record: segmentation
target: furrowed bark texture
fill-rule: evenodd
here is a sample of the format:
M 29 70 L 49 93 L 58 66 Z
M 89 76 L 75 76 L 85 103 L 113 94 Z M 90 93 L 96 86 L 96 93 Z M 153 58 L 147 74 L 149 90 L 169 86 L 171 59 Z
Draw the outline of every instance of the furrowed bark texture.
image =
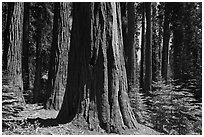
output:
M 25 2 L 24 5 L 24 13 L 23 28 L 23 45 L 22 49 L 23 53 L 22 55 L 23 55 L 22 59 L 23 73 L 22 72 L 23 76 L 24 90 L 28 90 L 30 89 L 30 85 L 29 70 L 29 18 L 30 4 L 29 2 Z
M 8 7 L 6 15 L 6 24 L 5 29 L 3 35 L 4 39 L 3 37 L 3 49 L 2 64 L 3 62 L 2 66 L 2 69 L 5 70 L 7 69 L 8 61 L 8 54 L 10 43 L 10 31 L 11 19 L 13 15 L 14 5 L 14 3 L 13 2 L 9 2 L 7 3 Z
M 127 56 L 127 65 L 126 63 L 128 81 L 129 93 L 137 88 L 137 53 L 136 46 L 137 46 L 134 41 L 134 36 L 136 31 L 135 22 L 136 22 L 135 11 L 134 3 L 133 2 L 128 2 L 127 5 L 128 12 L 127 10 L 128 16 L 128 37 L 126 46 L 124 43 L 124 47 L 128 49 L 126 51 L 128 52 L 126 56 Z
M 167 82 L 168 66 L 168 60 L 169 44 L 170 35 L 169 20 L 170 16 L 169 5 L 167 4 L 165 4 L 165 9 L 164 24 L 163 40 L 162 60 L 162 78 Z
M 144 89 L 144 78 L 145 66 L 144 61 L 145 63 L 145 5 L 143 2 L 142 7 L 143 8 L 142 15 L 142 30 L 141 34 L 142 32 L 141 36 L 142 34 L 141 43 L 141 54 L 140 69 L 140 88 Z
M 7 67 L 9 79 L 10 80 L 9 84 L 12 85 L 16 86 L 20 88 L 20 91 L 23 91 L 23 87 L 22 70 L 22 43 L 23 25 L 23 18 L 24 4 L 20 2 L 16 2 L 18 3 L 14 3 L 14 7 L 13 12 L 11 19 L 11 23 L 9 29 L 9 41 L 10 43 L 8 51 L 8 58 Z
M 152 28 L 151 19 L 151 4 L 152 3 L 148 2 L 146 4 L 145 2 L 146 10 L 146 21 L 147 25 L 146 30 L 146 39 L 145 56 L 145 83 L 144 83 L 145 85 L 144 89 L 146 94 L 148 94 L 149 91 L 151 91 L 152 77 L 152 30 L 151 26 Z
M 70 3 L 55 3 L 54 17 L 53 32 L 53 41 L 51 51 L 50 66 L 48 76 L 48 87 L 46 100 L 44 108 L 48 109 L 52 109 L 59 110 L 63 101 L 63 97 L 65 92 L 67 78 L 68 60 L 68 55 L 70 40 L 71 19 L 70 14 L 71 9 L 70 8 Z
M 97 104 L 97 108 L 99 123 L 100 127 L 104 129 L 108 132 L 121 132 L 122 129 L 126 128 L 135 128 L 137 123 L 135 119 L 129 103 L 129 99 L 127 93 L 128 88 L 125 64 L 123 52 L 123 48 L 122 29 L 120 7 L 118 3 L 74 3 L 73 10 L 73 25 L 71 37 L 70 53 L 69 54 L 68 81 L 62 107 L 57 118 L 61 122 L 68 122 L 74 119 L 77 115 L 81 115 L 86 119 L 87 123 L 93 124 L 90 119 L 90 111 L 92 102 Z

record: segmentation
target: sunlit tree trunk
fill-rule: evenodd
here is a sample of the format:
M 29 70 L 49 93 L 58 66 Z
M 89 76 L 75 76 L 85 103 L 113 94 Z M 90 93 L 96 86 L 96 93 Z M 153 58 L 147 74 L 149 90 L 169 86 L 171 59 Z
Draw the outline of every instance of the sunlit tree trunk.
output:
M 10 85 L 19 87 L 21 92 L 22 90 L 23 92 L 23 88 L 22 69 L 22 43 L 23 25 L 23 18 L 24 4 L 19 2 L 15 3 L 14 2 L 14 6 L 13 13 L 11 19 L 11 23 L 9 29 L 9 36 L 10 40 L 9 40 L 8 59 L 7 66 L 8 76 L 10 81 L 9 82 Z

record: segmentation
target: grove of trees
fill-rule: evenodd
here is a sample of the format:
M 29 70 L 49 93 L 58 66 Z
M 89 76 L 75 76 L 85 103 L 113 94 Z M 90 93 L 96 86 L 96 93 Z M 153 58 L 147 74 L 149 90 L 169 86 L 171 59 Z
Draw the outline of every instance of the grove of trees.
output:
M 72 120 L 84 119 L 92 131 L 99 127 L 103 129 L 108 133 L 120 133 L 127 129 L 133 129 L 138 130 L 141 124 L 145 125 L 165 134 L 202 134 L 202 2 L 124 2 L 120 3 L 116 2 L 94 2 L 90 3 L 62 2 L 49 3 L 37 2 L 2 2 L 2 73 L 3 77 L 7 82 L 1 84 L 16 88 L 23 94 L 19 94 L 19 98 L 24 98 L 24 103 L 36 103 L 43 105 L 44 109 L 54 109 L 59 111 L 56 122 L 62 124 L 74 121 Z

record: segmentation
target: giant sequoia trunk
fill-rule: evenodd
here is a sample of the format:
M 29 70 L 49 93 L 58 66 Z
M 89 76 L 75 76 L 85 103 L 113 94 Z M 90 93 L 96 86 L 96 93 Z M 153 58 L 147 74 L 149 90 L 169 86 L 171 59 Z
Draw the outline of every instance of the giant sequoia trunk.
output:
M 14 3 L 14 7 L 13 12 L 11 18 L 11 22 L 10 24 L 8 34 L 9 32 L 9 42 L 8 57 L 7 68 L 9 80 L 9 84 L 12 86 L 14 86 L 19 87 L 21 91 L 23 91 L 23 87 L 22 70 L 22 43 L 23 25 L 23 15 L 24 5 L 25 4 L 17 2 L 19 3 Z
M 47 109 L 51 109 L 53 108 L 57 110 L 59 110 L 61 106 L 62 103 L 65 90 L 67 77 L 68 57 L 69 44 L 70 38 L 70 29 L 71 25 L 70 20 L 71 20 L 70 15 L 70 10 L 71 12 L 70 6 L 71 8 L 70 3 L 55 3 L 54 6 L 54 14 L 53 35 L 53 40 L 51 50 L 51 54 L 50 61 L 49 66 L 50 64 L 48 76 L 47 90 L 47 94 L 44 107 Z
M 13 15 L 14 5 L 14 3 L 12 2 L 8 2 L 7 5 L 8 6 L 7 9 L 6 16 L 6 20 L 5 29 L 3 33 L 3 51 L 2 64 L 3 62 L 2 66 L 3 70 L 6 70 L 7 69 L 8 59 L 8 54 L 10 43 L 10 33 L 11 33 L 10 31 L 11 19 Z
M 129 102 L 129 99 L 127 93 L 128 88 L 127 85 L 127 80 L 126 71 L 123 53 L 123 46 L 122 35 L 121 20 L 120 7 L 118 3 L 74 3 L 73 8 L 73 22 L 71 38 L 71 42 L 69 56 L 68 79 L 62 107 L 57 117 L 58 122 L 68 122 L 79 116 L 84 117 L 89 124 L 95 124 L 94 122 L 92 123 L 90 112 L 96 109 L 90 109 L 92 105 L 90 106 L 91 103 L 96 103 L 97 107 L 99 123 L 100 127 L 104 129 L 108 132 L 120 132 L 124 127 L 135 128 L 137 123 L 132 112 Z
M 38 27 L 37 30 L 36 46 L 36 66 L 35 66 L 36 68 L 35 73 L 34 88 L 34 100 L 36 103 L 39 102 L 39 94 L 41 90 L 41 71 L 42 67 L 40 66 L 42 66 L 41 57 L 41 41 L 42 31 L 40 27 Z
M 23 78 L 24 86 L 24 90 L 26 90 L 30 89 L 29 70 L 29 12 L 30 4 L 29 2 L 25 2 L 24 5 L 24 13 L 23 28 L 23 50 L 22 48 L 23 52 L 22 62 L 23 70 Z
M 124 43 L 124 48 L 127 48 L 127 55 L 126 53 L 127 59 L 127 65 L 126 63 L 128 83 L 129 91 L 130 92 L 136 89 L 137 87 L 137 53 L 136 46 L 137 46 L 134 41 L 134 36 L 136 31 L 135 22 L 136 22 L 135 11 L 134 3 L 132 2 L 128 2 L 127 6 L 128 12 L 127 10 L 128 16 L 128 30 L 127 43 Z
M 144 89 L 144 78 L 145 66 L 145 62 L 144 64 L 145 60 L 145 3 L 143 3 L 142 6 L 142 32 L 141 37 L 142 35 L 141 40 L 141 54 L 140 69 L 140 88 Z
M 168 60 L 169 44 L 170 32 L 169 23 L 170 13 L 169 8 L 169 4 L 166 3 L 165 5 L 165 9 L 164 24 L 164 28 L 163 39 L 163 43 L 162 58 L 162 77 L 167 83 L 167 79 L 168 65 Z
M 145 83 L 144 89 L 147 94 L 150 90 L 151 92 L 152 76 L 152 30 L 151 25 L 152 27 L 151 22 L 151 4 L 152 3 L 148 2 L 146 4 L 145 2 L 146 8 L 146 21 L 147 19 L 146 24 L 147 24 L 146 33 L 146 39 L 145 56 L 145 67 L 146 65 L 145 72 L 145 81 L 144 85 Z

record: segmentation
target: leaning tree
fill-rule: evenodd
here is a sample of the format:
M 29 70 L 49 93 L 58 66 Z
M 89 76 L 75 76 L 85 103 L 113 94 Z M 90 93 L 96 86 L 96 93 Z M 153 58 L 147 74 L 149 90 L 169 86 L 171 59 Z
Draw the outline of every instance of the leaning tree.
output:
M 66 89 L 62 106 L 57 118 L 60 123 L 70 122 L 74 119 L 84 118 L 88 124 L 93 125 L 95 124 L 92 115 L 92 111 L 96 111 L 98 115 L 94 119 L 98 119 L 100 127 L 104 129 L 108 132 L 119 132 L 126 128 L 136 128 L 138 124 L 131 109 L 127 92 L 128 88 L 126 71 L 123 50 L 123 46 L 120 4 L 117 3 L 73 3 L 73 21 L 70 46 L 68 68 L 68 76 Z

